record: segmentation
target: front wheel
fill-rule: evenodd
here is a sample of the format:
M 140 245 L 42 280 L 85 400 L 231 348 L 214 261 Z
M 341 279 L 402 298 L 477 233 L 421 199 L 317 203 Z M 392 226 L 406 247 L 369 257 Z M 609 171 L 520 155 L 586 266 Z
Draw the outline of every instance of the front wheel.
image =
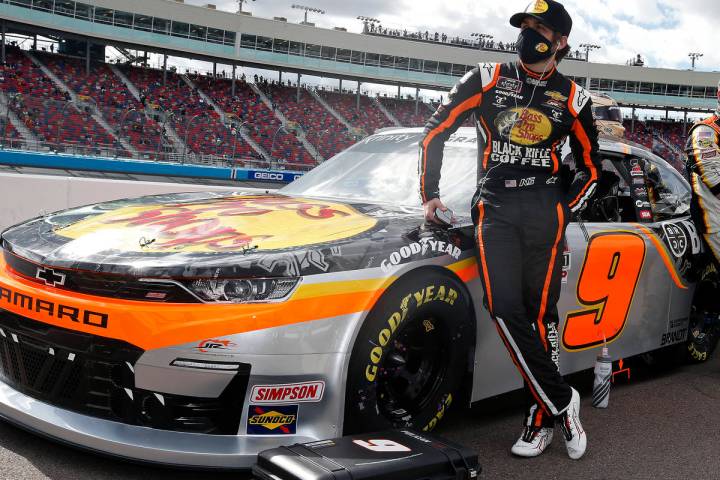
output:
M 455 279 L 436 272 L 423 272 L 398 282 L 387 291 L 369 314 L 356 340 L 350 360 L 347 383 L 345 413 L 345 434 L 393 428 L 412 428 L 428 431 L 435 427 L 457 396 L 468 371 L 468 365 L 474 338 L 474 325 L 469 302 L 460 283 Z

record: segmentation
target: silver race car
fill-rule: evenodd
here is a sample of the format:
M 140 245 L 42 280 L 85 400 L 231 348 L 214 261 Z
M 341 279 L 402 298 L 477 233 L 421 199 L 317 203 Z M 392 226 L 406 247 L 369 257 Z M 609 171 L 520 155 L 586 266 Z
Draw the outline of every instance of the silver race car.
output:
M 196 193 L 146 197 L 87 206 L 33 219 L 3 232 L 0 265 L 0 417 L 42 435 L 91 450 L 142 461 L 186 466 L 248 468 L 259 451 L 280 445 L 393 426 L 432 430 L 466 389 L 472 402 L 519 388 L 522 383 L 485 310 L 475 257 L 469 202 L 475 188 L 476 132 L 463 128 L 447 142 L 441 185 L 445 203 L 454 210 L 460 222 L 449 229 L 424 223 L 417 190 L 417 146 L 422 129 L 394 129 L 370 136 L 281 190 L 263 195 Z M 702 245 L 689 217 L 690 190 L 686 181 L 662 159 L 621 139 L 601 139 L 603 169 L 597 198 L 583 214 L 583 222 L 569 225 L 564 256 L 561 323 L 552 346 L 566 374 L 592 367 L 599 348 L 606 341 L 613 356 L 624 358 L 686 341 L 694 289 L 689 274 Z

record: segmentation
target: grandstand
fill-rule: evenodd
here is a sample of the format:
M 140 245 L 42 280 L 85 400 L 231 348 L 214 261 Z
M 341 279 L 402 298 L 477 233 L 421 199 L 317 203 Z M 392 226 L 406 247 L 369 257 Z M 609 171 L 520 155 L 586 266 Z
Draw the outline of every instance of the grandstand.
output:
M 509 61 L 515 57 L 511 49 L 475 48 L 465 42 L 423 42 L 413 38 L 333 30 L 225 12 L 213 8 L 188 5 L 179 0 L 85 0 L 1 0 L 0 7 L 2 30 L 2 64 L 0 68 L 0 116 L 3 120 L 3 144 L 25 149 L 230 166 L 306 170 L 380 128 L 395 126 L 422 126 L 435 108 L 419 98 L 420 88 L 444 93 L 479 61 Z M 687 122 L 637 121 L 634 109 L 689 112 L 709 111 L 715 107 L 717 74 L 571 61 L 562 63 L 561 71 L 591 90 L 609 94 L 632 113 L 626 125 L 629 138 L 676 162 L 680 159 Z M 184 73 L 166 67 L 168 56 L 214 63 L 213 74 Z M 305 85 L 301 78 L 307 74 L 340 80 L 337 87 L 318 88 Z M 398 96 L 363 95 L 362 91 L 369 83 L 398 87 Z M 52 51 L 34 48 L 37 35 L 53 40 L 58 47 Z M 157 69 L 143 65 L 148 53 L 162 55 L 164 67 Z M 244 76 L 245 67 L 264 69 L 273 79 Z M 123 62 L 107 63 L 106 48 L 125 53 Z M 401 98 L 400 87 L 415 88 L 415 98 Z M 343 89 L 343 80 L 356 83 L 356 90 Z M 217 65 L 225 66 L 232 74 L 217 73 Z M 129 49 L 143 50 L 145 56 L 130 55 Z M 296 81 L 283 80 L 283 74 L 297 76 Z M 31 39 L 18 47 L 17 38 Z

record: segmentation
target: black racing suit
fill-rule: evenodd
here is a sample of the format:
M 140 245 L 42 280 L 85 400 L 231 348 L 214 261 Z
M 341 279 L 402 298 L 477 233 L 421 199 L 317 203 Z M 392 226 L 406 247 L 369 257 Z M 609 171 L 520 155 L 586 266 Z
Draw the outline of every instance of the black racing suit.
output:
M 426 125 L 424 138 L 420 146 L 420 188 L 423 202 L 440 197 L 439 185 L 444 143 L 470 115 L 474 114 L 478 138 L 478 188 L 472 203 L 478 251 L 478 263 L 487 306 L 503 341 L 524 379 L 532 404 L 526 417 L 527 426 L 551 426 L 555 417 L 566 409 L 571 399 L 571 389 L 560 375 L 557 362 L 559 346 L 557 301 L 560 293 L 565 229 L 571 213 L 582 209 L 594 192 L 600 169 L 596 128 L 594 124 L 589 93 L 553 69 L 543 76 L 529 71 L 520 63 L 481 64 L 463 77 Z M 568 136 L 576 162 L 576 169 L 570 185 L 564 187 L 560 177 L 562 145 Z
M 691 211 L 694 222 L 710 250 L 717 266 L 720 266 L 720 116 L 719 112 L 711 117 L 695 124 L 690 131 L 686 146 L 688 175 L 692 188 L 692 193 Z

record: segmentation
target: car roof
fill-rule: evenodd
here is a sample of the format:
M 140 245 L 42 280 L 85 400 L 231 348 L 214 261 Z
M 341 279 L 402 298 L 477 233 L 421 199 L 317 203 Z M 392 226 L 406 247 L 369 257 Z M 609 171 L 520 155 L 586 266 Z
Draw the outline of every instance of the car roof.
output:
M 623 138 L 609 136 L 602 134 L 599 137 L 599 146 L 601 150 L 607 153 L 616 153 L 622 155 L 632 155 L 648 157 L 665 161 L 653 153 L 646 147 Z M 423 133 L 424 127 L 388 127 L 376 130 L 375 135 L 417 134 Z M 471 136 L 476 135 L 476 131 L 475 127 L 460 127 L 456 133 L 462 135 Z

